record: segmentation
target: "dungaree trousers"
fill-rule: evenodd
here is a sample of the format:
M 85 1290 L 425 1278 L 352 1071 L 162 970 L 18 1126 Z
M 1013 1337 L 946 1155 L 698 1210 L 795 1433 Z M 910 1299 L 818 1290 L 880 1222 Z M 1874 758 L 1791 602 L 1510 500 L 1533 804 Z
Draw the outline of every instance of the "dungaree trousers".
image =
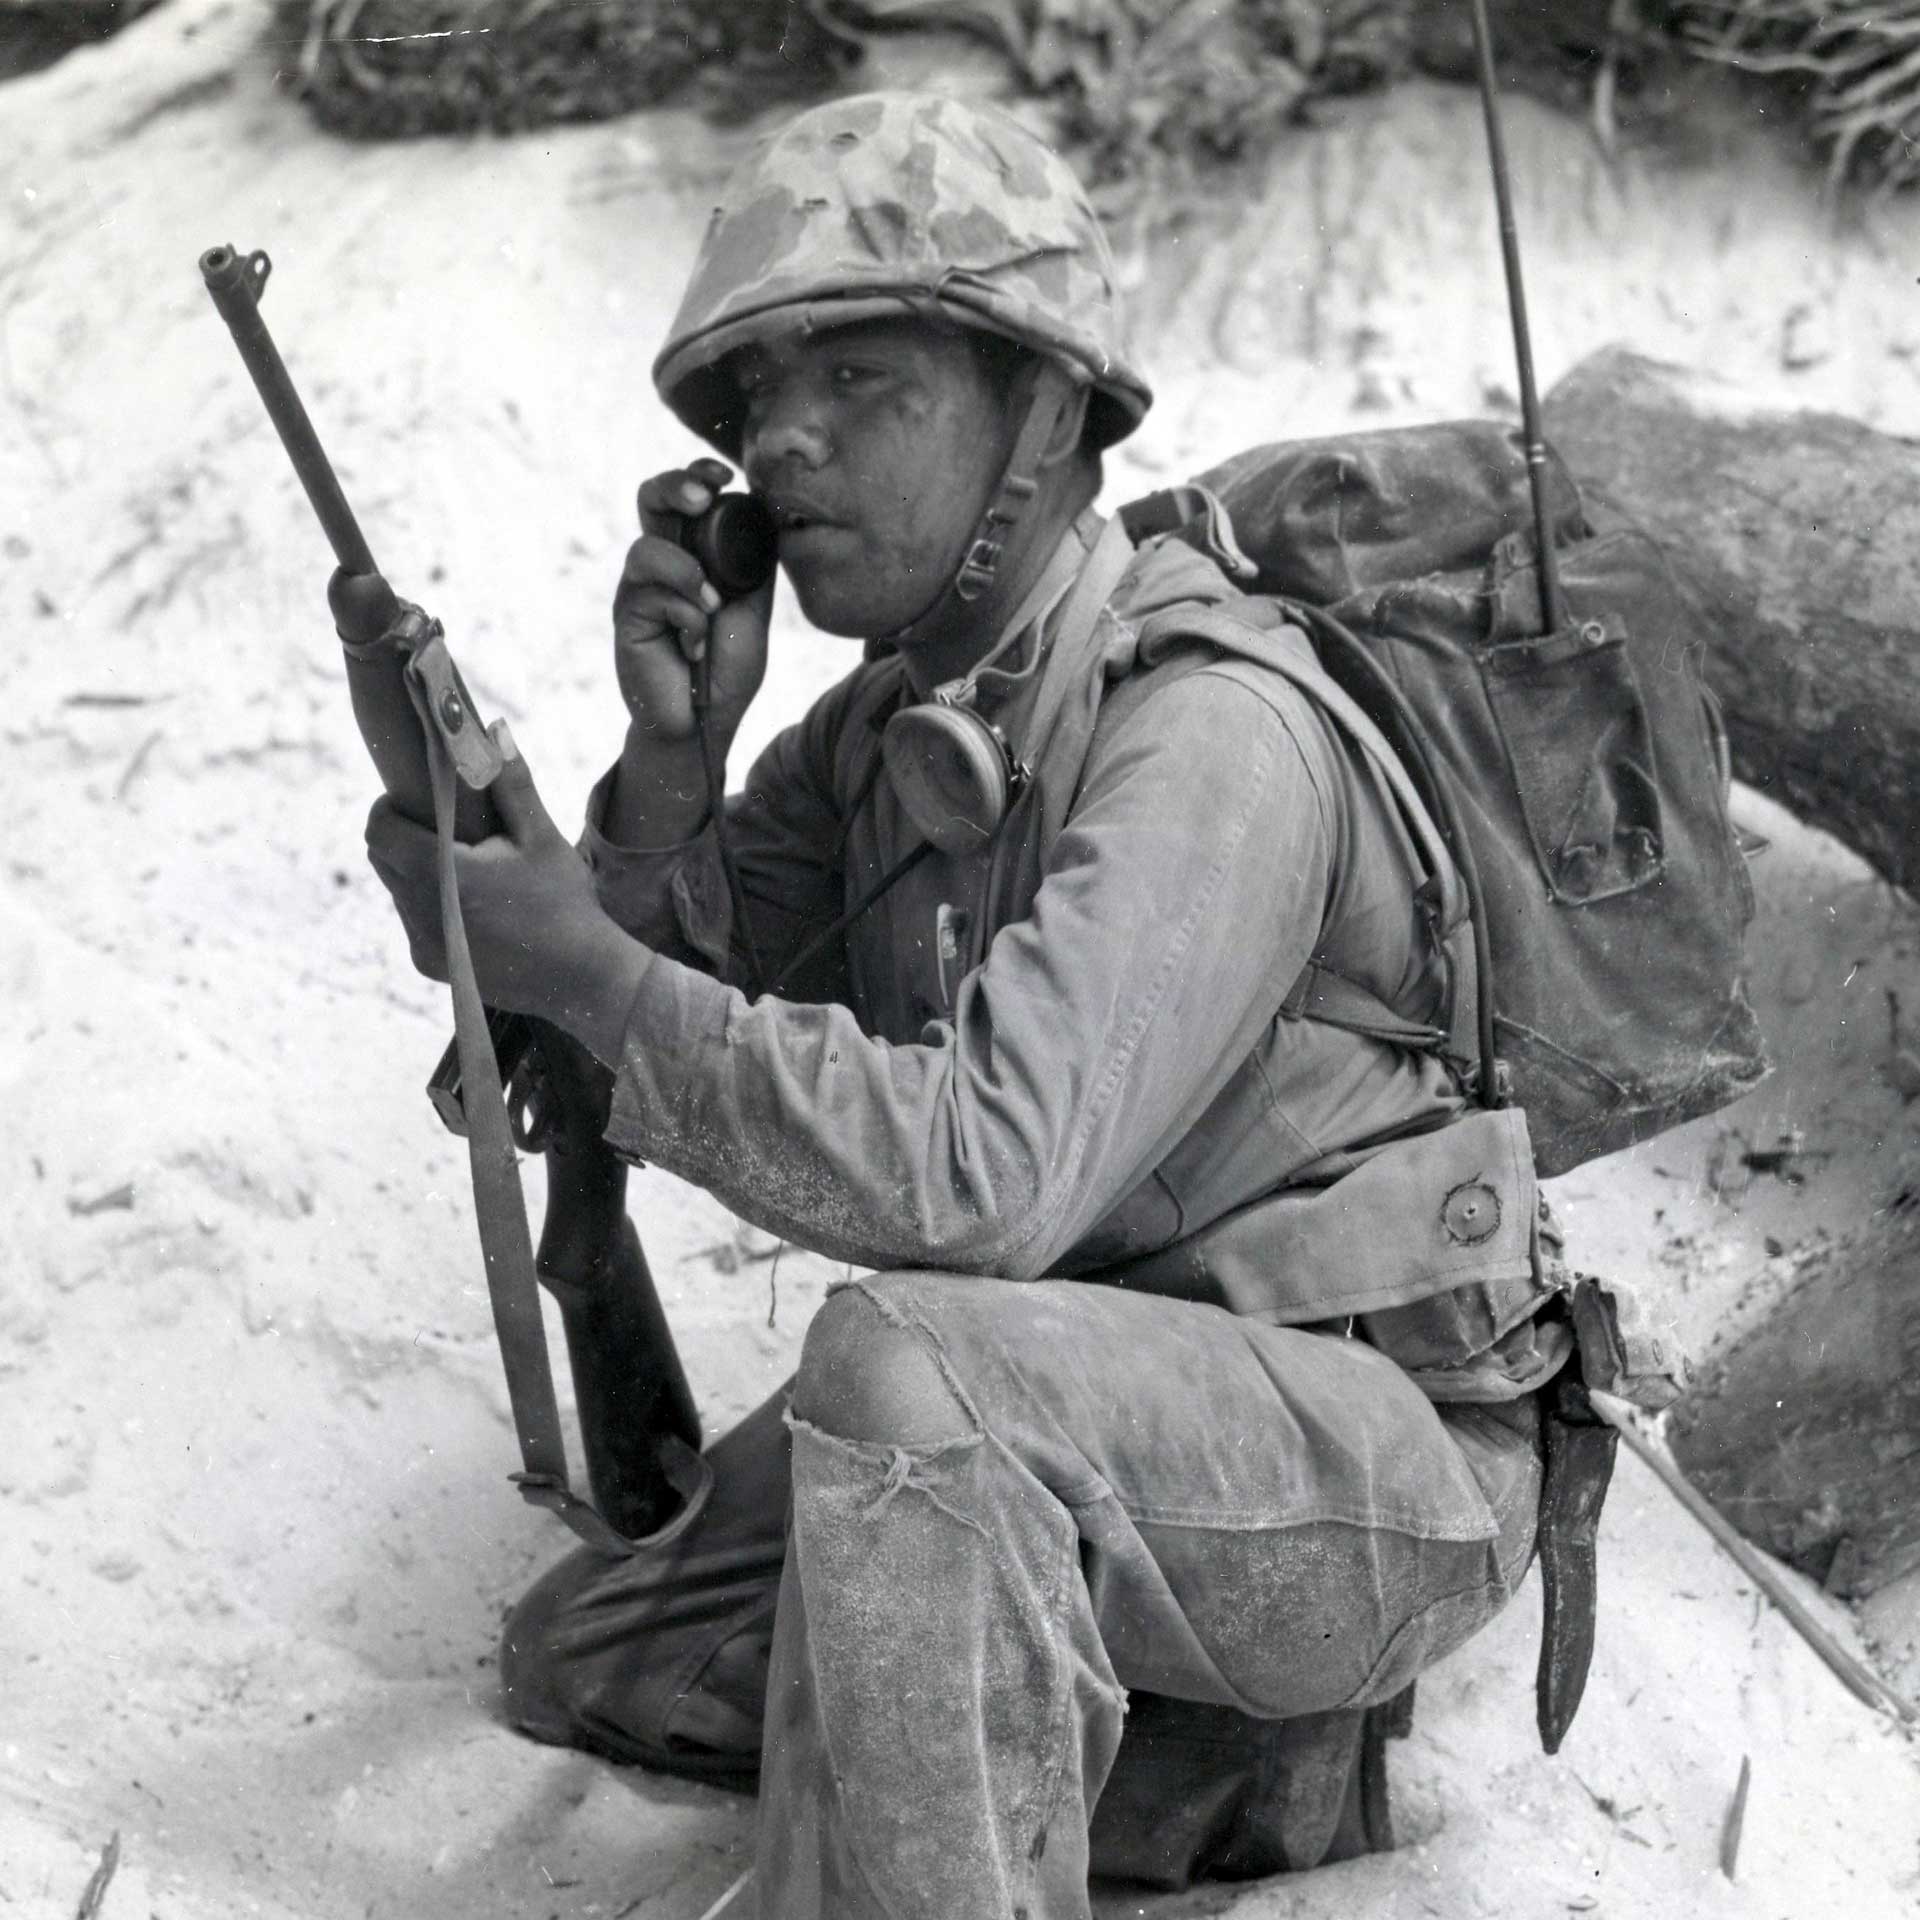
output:
M 1142 1809 L 1179 1797 L 1176 1847 L 1264 1817 L 1246 1804 L 1248 1731 L 1385 1702 L 1493 1617 L 1523 1575 L 1533 1549 L 1541 1460 L 1536 1403 L 1437 1408 L 1385 1357 L 1356 1338 L 1265 1325 L 1222 1310 L 1092 1284 L 897 1272 L 837 1287 L 810 1327 L 797 1380 L 711 1448 L 716 1482 L 704 1517 L 667 1550 L 618 1562 L 578 1549 L 533 1586 L 508 1620 L 501 1662 L 507 1714 L 531 1736 L 650 1766 L 760 1787 L 755 1893 L 763 1920 L 1069 1920 L 1089 1914 L 1088 1874 L 1112 1869 L 1178 1882 L 1192 1860 L 1142 1861 Z M 1253 1867 L 1310 1866 L 1328 1855 L 1339 1810 L 1295 1782 L 1289 1830 Z M 1282 1803 L 1284 1779 L 1254 1783 Z

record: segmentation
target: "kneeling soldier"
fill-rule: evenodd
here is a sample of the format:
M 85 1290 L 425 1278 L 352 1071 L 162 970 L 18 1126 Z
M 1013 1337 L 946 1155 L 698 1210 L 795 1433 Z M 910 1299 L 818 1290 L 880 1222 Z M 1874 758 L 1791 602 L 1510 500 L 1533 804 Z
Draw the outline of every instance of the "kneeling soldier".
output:
M 761 755 L 725 811 L 737 896 L 705 800 L 689 661 L 711 655 L 710 725 L 723 751 L 763 678 L 772 586 L 725 603 L 674 535 L 732 476 L 712 458 L 649 479 L 614 611 L 627 744 L 591 801 L 582 861 L 546 819 L 521 761 L 495 791 L 509 831 L 460 856 L 469 936 L 486 998 L 564 1026 L 615 1072 L 610 1142 L 695 1182 L 766 1231 L 873 1272 L 833 1290 L 808 1332 L 797 1380 L 710 1449 L 715 1489 L 697 1524 L 655 1555 L 566 1558 L 520 1602 L 503 1649 L 508 1711 L 534 1737 L 673 1772 L 760 1784 L 759 1903 L 778 1918 L 1084 1916 L 1090 1869 L 1158 1877 L 1307 1866 L 1369 1845 L 1357 1764 L 1362 1720 L 1501 1609 L 1532 1556 L 1541 1472 L 1538 1390 L 1568 1355 L 1535 1273 L 1536 1202 L 1522 1121 L 1484 1133 L 1439 1058 L 1305 1016 L 1291 993 L 1311 960 L 1426 1023 L 1445 997 L 1407 827 L 1379 777 L 1286 676 L 1181 634 L 1181 610 L 1241 602 L 1206 537 L 1130 537 L 1095 511 L 1103 451 L 1138 425 L 1151 396 L 1124 349 L 1109 248 L 1065 165 L 1010 119 L 943 98 L 881 93 L 808 111 L 755 151 L 725 191 L 654 376 L 666 401 L 773 509 L 781 570 L 814 627 L 864 644 L 860 665 Z M 419 946 L 436 922 L 427 837 L 381 808 L 369 837 Z M 890 874 L 893 884 L 830 939 L 818 938 Z

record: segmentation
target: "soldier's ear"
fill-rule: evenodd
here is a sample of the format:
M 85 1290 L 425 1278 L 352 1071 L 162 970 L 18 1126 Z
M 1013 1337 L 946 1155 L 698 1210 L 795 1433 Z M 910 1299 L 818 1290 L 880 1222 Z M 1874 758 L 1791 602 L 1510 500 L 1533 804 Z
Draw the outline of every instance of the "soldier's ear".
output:
M 1077 458 L 1085 433 L 1090 388 L 1076 380 L 1060 409 L 1040 462 L 1043 469 L 1056 467 Z

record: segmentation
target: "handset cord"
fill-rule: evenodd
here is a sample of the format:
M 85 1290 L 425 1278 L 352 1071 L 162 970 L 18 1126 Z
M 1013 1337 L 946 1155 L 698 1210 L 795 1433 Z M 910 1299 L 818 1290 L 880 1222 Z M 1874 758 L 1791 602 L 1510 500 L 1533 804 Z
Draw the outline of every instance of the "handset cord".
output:
M 750 997 L 757 997 L 766 990 L 767 981 L 752 924 L 751 914 L 735 856 L 725 804 L 725 769 L 717 753 L 709 721 L 713 646 L 711 635 L 694 667 L 692 679 L 692 707 L 703 768 L 708 809 L 728 889 L 735 924 L 747 964 Z
M 707 770 L 709 802 L 717 826 L 720 851 L 758 990 L 783 993 L 789 981 L 936 850 L 931 841 L 921 841 L 886 870 L 860 897 L 784 962 L 774 980 L 766 981 L 746 917 L 747 907 L 725 830 L 724 802 L 719 793 L 721 776 L 707 747 L 706 706 L 700 692 L 700 673 L 707 665 L 705 657 L 696 669 L 695 711 Z M 963 682 L 975 686 L 989 670 L 1006 683 L 1003 692 L 1032 677 L 1047 656 L 1043 629 L 1077 582 L 1085 560 L 1061 573 L 1050 566 L 1018 607 L 1002 637 Z M 1032 659 L 1016 670 L 999 669 L 993 664 L 1031 629 L 1037 634 Z M 841 837 L 842 846 L 853 819 L 876 787 L 883 765 L 879 755 L 856 795 Z

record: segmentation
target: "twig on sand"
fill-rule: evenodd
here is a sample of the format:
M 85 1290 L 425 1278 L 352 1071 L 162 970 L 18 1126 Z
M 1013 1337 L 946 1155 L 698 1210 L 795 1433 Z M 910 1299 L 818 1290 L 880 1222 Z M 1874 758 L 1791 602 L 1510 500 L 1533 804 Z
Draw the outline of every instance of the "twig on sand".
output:
M 1735 1880 L 1738 1854 L 1741 1841 L 1751 1776 L 1750 1756 L 1743 1756 L 1736 1785 L 1723 1830 L 1720 1852 L 1720 1865 L 1723 1875 L 1730 1881 Z
M 728 1908 L 753 1877 L 754 1868 L 749 1865 L 729 1886 L 712 1906 L 701 1916 L 699 1920 L 714 1920 Z
M 117 1829 L 103 1848 L 100 1861 L 83 1891 L 74 1920 L 96 1920 L 109 1887 L 118 1867 L 120 1856 L 120 1837 Z
M 1610 1796 L 1597 1792 L 1576 1772 L 1571 1772 L 1571 1776 L 1587 1795 L 1597 1810 L 1618 1826 L 1641 1810 L 1639 1805 L 1622 1810 Z
M 1835 1675 L 1860 1701 L 1886 1714 L 1910 1730 L 1920 1729 L 1920 1711 L 1880 1680 L 1840 1646 L 1789 1587 L 1780 1570 L 1746 1540 L 1683 1475 L 1662 1444 L 1645 1430 L 1633 1405 L 1599 1389 L 1589 1389 L 1593 1406 L 1621 1435 L 1631 1449 L 1767 1597 Z
M 163 730 L 155 729 L 147 735 L 130 757 L 114 788 L 113 797 L 116 802 L 123 802 L 132 785 L 144 768 L 154 748 L 163 737 Z
M 132 1181 L 125 1181 L 94 1196 L 84 1198 L 69 1196 L 66 1203 L 68 1212 L 75 1217 L 86 1217 L 108 1210 L 131 1210 L 135 1204 L 135 1189 Z

